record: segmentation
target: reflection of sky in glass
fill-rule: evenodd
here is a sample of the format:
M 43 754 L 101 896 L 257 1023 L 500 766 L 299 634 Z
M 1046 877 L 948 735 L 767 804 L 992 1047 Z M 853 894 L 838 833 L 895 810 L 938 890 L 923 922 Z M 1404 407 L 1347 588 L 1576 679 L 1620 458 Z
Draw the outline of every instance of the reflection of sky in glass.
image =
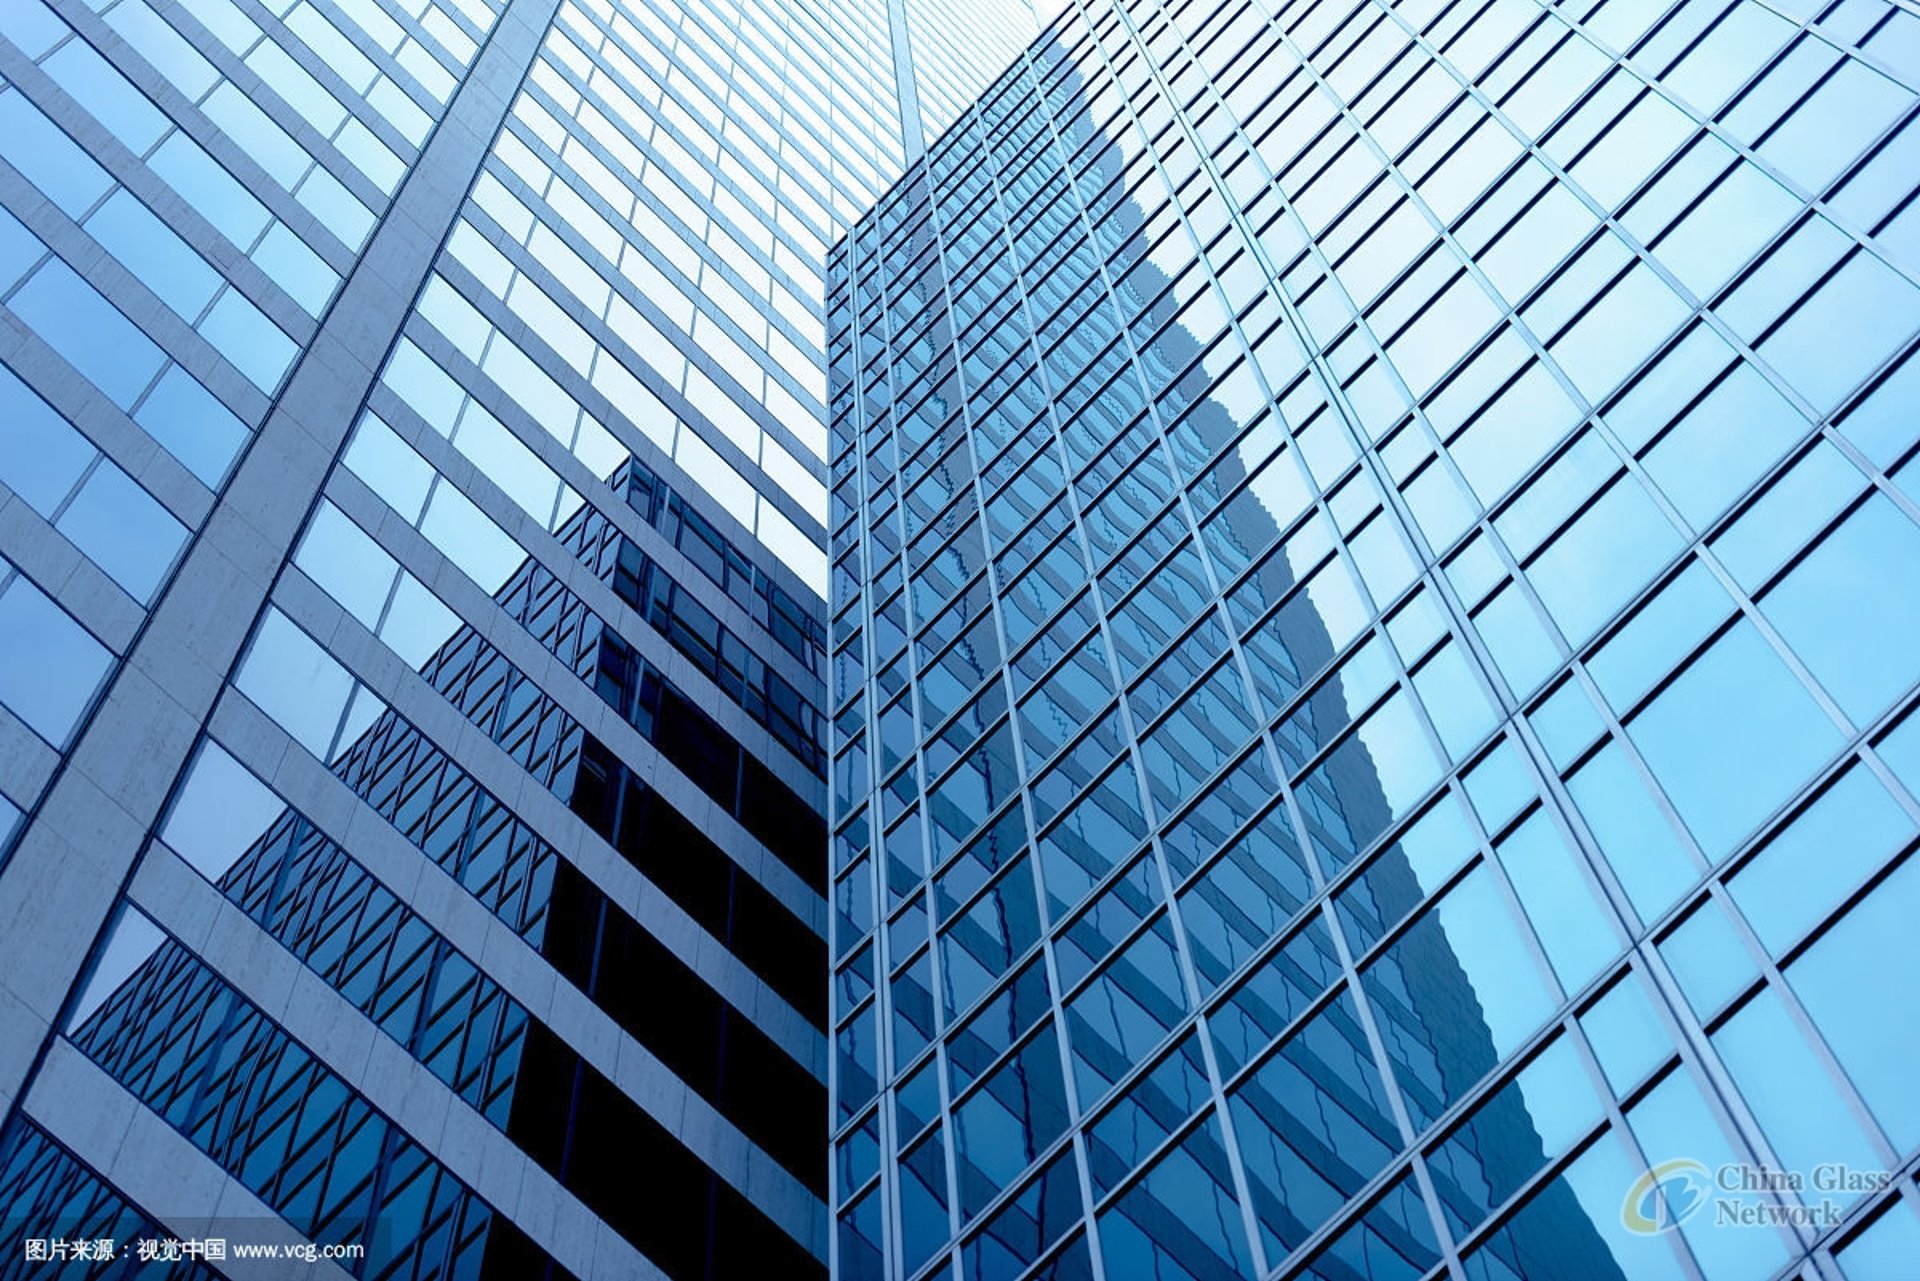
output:
M 139 911 L 127 907 L 121 912 L 96 956 L 92 974 L 72 1010 L 66 1026 L 69 1034 L 82 1027 L 121 986 L 133 979 L 167 940 L 165 934 Z
M 1481 1084 L 1571 996 L 1611 983 L 1586 1020 L 1595 1059 L 1622 1089 L 1671 1059 L 1666 1026 L 1619 960 L 1630 933 L 1653 928 L 1685 1021 L 1780 987 L 1718 892 L 1702 906 L 1700 883 L 1769 823 L 1816 825 L 1838 805 L 1797 810 L 1835 753 L 1907 696 L 1920 669 L 1901 607 L 1914 513 L 1833 440 L 1807 441 L 1819 415 L 1871 390 L 1847 435 L 1869 458 L 1899 459 L 1915 433 L 1889 424 L 1911 371 L 1869 381 L 1920 327 L 1912 265 L 1812 215 L 1790 183 L 1823 183 L 1851 162 L 1808 153 L 1809 122 L 1839 110 L 1886 123 L 1913 96 L 1825 43 L 1836 77 L 1812 95 L 1751 98 L 1723 122 L 1710 109 L 1763 66 L 1725 38 L 1762 11 L 1738 5 L 1650 91 L 1606 49 L 1632 47 L 1655 16 L 1608 7 L 1531 54 L 1506 45 L 1493 10 L 1431 47 L 1410 44 L 1413 16 L 1386 8 L 1253 6 L 1241 12 L 1106 13 L 1037 46 L 1021 79 L 849 246 L 862 387 L 894 334 L 918 335 L 917 296 L 878 288 L 908 261 L 921 294 L 945 287 L 956 344 L 969 397 L 990 402 L 1025 366 L 1025 324 L 1055 412 L 1037 428 L 1071 470 L 1061 504 L 1014 412 L 974 410 L 972 441 L 944 464 L 1028 481 L 1018 516 L 986 508 L 987 546 L 1012 583 L 996 612 L 1014 649 L 1043 633 L 1058 647 L 1015 674 L 1016 732 L 1043 825 L 1037 865 L 1060 945 L 1109 909 L 1101 878 L 1164 865 L 1226 1068 L 1350 1096 L 1373 1070 L 1420 1130 L 1466 1100 L 1483 1128 L 1472 1176 L 1516 1193 L 1553 1159 L 1560 1167 L 1464 1266 L 1473 1277 L 1728 1276 L 1773 1269 L 1777 1251 L 1623 1235 L 1618 1198 L 1657 1151 L 1605 1135 L 1569 1166 L 1560 1154 L 1602 1122 L 1572 1038 L 1523 1073 L 1528 1117 Z M 1399 1197 L 1424 1222 L 1423 1188 L 1382 1155 L 1345 1184 L 1327 1174 L 1344 1152 L 1304 1153 L 1235 1075 L 1207 1082 L 1235 1099 L 1236 1164 L 1272 1268 L 1337 1212 L 1349 1215 L 1310 1266 L 1385 1266 Z M 1300 904 L 1281 871 L 1265 882 L 1195 832 L 1246 821 L 1250 793 L 1270 798 L 1332 894 L 1361 983 L 1351 1017 L 1285 1033 L 1288 1002 L 1255 954 Z M 903 574 L 907 612 L 865 635 L 881 672 L 949 597 L 927 587 L 913 551 L 882 583 L 893 489 L 918 485 L 936 423 L 880 419 L 881 387 L 863 400 L 841 497 L 866 509 L 872 561 L 851 560 L 833 603 L 879 609 Z M 1118 939 L 1075 958 L 1060 998 L 1081 1093 L 1101 1090 L 1181 1023 L 1146 1019 L 1155 984 Z M 1898 851 L 1907 823 L 1879 832 L 1864 811 L 1823 877 L 1783 843 L 1726 882 L 1774 953 L 1797 946 Z M 1120 1203 L 1088 1207 L 1112 1272 L 1158 1257 L 1226 1275 L 1235 1267 L 1145 1194 L 1152 1174 Z M 1101 612 L 1111 672 L 1066 721 L 1042 671 Z M 1133 829 L 1074 846 L 1115 777 L 1139 770 L 1140 818 L 1167 829 L 1132 869 Z M 1655 1089 L 1707 1153 L 1727 1119 L 1688 1066 Z M 1464 837 L 1421 847 L 1436 793 L 1450 765 L 1463 773 Z M 1131 750 L 1105 775 L 1106 730 L 1072 743 L 1073 725 L 1102 719 L 1108 685 L 1121 690 Z M 1912 181 L 1861 177 L 1850 196 L 1883 217 Z M 841 819 L 867 799 L 869 757 L 841 785 Z M 1833 120 L 1837 149 L 1862 157 L 1874 129 Z M 899 964 L 927 930 L 919 920 L 870 963 Z M 1377 1169 L 1386 1186 L 1363 1215 L 1339 1209 Z M 891 351 L 900 400 L 929 356 Z M 1115 924 L 1156 932 L 1157 888 Z M 1808 879 L 1804 912 L 1766 906 L 1799 873 Z M 1835 1003 L 1802 1018 L 1843 1039 L 1850 1014 Z M 922 873 L 895 857 L 881 911 Z M 1872 1090 L 1875 1066 L 1805 1087 Z M 905 774 L 875 810 L 912 803 L 917 776 Z M 896 1070 L 917 1070 L 924 1034 L 897 1048 Z M 948 726 L 954 753 L 993 724 Z M 1096 784 L 1077 800 L 1055 756 Z M 1581 96 L 1604 80 L 1621 119 Z M 1759 1128 L 1792 1136 L 1755 1092 Z M 1457 1241 L 1497 1206 L 1489 1201 L 1453 1225 Z M 912 756 L 890 741 L 880 779 Z M 1332 1101 L 1300 1124 L 1340 1124 Z M 1167 1103 L 1205 1130 L 1207 1110 Z

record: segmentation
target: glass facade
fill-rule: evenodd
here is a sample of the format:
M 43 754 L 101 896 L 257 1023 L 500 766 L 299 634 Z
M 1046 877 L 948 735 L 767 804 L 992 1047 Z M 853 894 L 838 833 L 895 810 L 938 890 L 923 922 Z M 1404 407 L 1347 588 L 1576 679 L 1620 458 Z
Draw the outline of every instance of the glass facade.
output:
M 830 247 L 926 143 L 909 66 L 950 119 L 1037 30 L 1020 5 L 994 17 L 995 45 L 963 41 L 956 10 L 845 0 L 0 0 L 0 1278 L 288 1276 L 240 1248 L 285 1248 L 305 1275 L 457 1279 L 825 1277 L 827 1269 L 826 265 Z M 908 25 L 933 23 L 904 63 Z
M 1920 418 L 1920 18 L 1884 0 L 1453 0 L 1072 3 L 835 248 L 830 275 L 833 1264 L 841 1281 L 1458 1277 L 1482 1281 L 1872 1281 L 1909 1275 L 1920 1234 L 1911 920 L 1920 906 L 1920 716 L 1915 710 Z

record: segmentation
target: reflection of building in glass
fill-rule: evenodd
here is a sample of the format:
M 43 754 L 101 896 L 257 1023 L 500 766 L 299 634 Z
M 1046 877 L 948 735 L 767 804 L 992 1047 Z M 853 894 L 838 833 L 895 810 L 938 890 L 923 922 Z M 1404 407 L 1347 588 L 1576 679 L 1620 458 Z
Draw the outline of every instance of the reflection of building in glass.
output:
M 1732 7 L 1256 4 L 1074 5 L 846 237 L 831 272 L 834 1261 L 837 1278 L 1426 1278 L 1533 1281 L 1901 1276 L 1920 1238 L 1909 1064 L 1920 1030 L 1890 993 L 1913 984 L 1895 924 L 1920 905 L 1908 852 L 1920 814 L 1911 619 L 1920 509 L 1910 482 L 1920 269 L 1915 240 L 1913 15 L 1888 4 L 1850 13 Z M 1714 1208 L 1644 1236 L 1621 1207 L 1642 1172 L 1677 1158 L 1810 1171 L 1823 1161 L 1897 1172 L 1890 1192 L 1844 1194 L 1812 1225 L 1714 1229 Z M 1819 1210 L 1820 1192 L 1735 1198 L 1776 1224 Z
M 828 246 L 925 145 L 927 111 L 955 113 L 1033 32 L 1031 12 L 1009 3 L 970 41 L 950 5 L 628 0 L 3 0 L 0 15 L 0 1216 L 0 1276 L 231 1275 L 235 1260 L 130 1258 L 135 1236 L 356 1246 L 313 1275 L 606 1278 L 824 1274 L 825 1108 L 825 274 Z M 52 1245 L 118 1238 L 116 1260 L 53 1253 Z
M 540 1018 L 534 1016 L 324 833 L 209 741 L 200 749 L 161 838 L 216 884 L 227 899 L 647 1257 L 677 1276 L 777 1265 L 793 1276 L 815 1267 L 804 1250 Z M 312 1241 L 365 1246 L 369 1275 L 400 1266 L 427 1275 L 562 1276 L 508 1220 L 498 1217 L 193 954 L 137 916 L 122 927 L 152 952 L 117 966 L 118 987 L 88 993 L 74 1017 L 73 1045 L 179 1128 Z M 677 1079 L 815 1195 L 823 1194 L 821 1083 L 605 893 L 509 813 L 431 740 L 389 709 L 332 755 L 332 771 Z M 823 949 L 816 934 L 476 633 L 462 626 L 421 665 L 425 679 L 818 1028 Z M 675 761 L 692 748 L 732 755 L 721 805 L 775 816 L 794 829 L 790 841 L 764 840 L 815 878 L 825 831 L 816 817 L 645 664 L 641 700 L 623 712 Z M 639 659 L 538 562 L 526 560 L 498 594 L 503 606 L 610 702 Z M 562 543 L 615 576 L 669 638 L 711 619 L 616 529 L 585 507 L 558 530 Z M 69 1161 L 62 1185 L 38 1169 L 20 1176 L 47 1206 L 90 1206 L 93 1177 Z M 322 520 L 294 563 L 316 571 L 347 529 Z M 656 1198 L 631 1196 L 636 1167 L 662 1183 Z M 206 1063 L 224 1063 L 225 1093 L 205 1088 Z

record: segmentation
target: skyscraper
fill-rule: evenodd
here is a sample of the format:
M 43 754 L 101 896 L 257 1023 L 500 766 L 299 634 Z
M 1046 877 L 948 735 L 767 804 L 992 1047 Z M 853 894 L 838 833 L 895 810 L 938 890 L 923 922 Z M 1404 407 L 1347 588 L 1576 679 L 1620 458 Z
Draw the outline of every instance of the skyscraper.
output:
M 1920 434 L 1919 20 L 1906 4 L 1311 0 L 1074 2 L 836 247 L 830 286 L 834 1260 L 840 1281 L 1457 1277 L 1531 1281 L 1864 1281 L 1911 1276 L 1920 1237 L 1914 950 L 1920 811 L 1920 508 L 1912 453 Z
M 825 654 L 825 268 L 827 249 L 997 67 L 965 42 L 956 6 L 771 0 L 725 5 L 613 0 L 5 0 L 0 13 L 0 1215 L 0 1276 L 727 1277 L 826 1273 Z M 1035 30 L 1015 5 L 996 15 L 1008 58 Z M 239 1251 L 316 1246 L 313 1267 Z

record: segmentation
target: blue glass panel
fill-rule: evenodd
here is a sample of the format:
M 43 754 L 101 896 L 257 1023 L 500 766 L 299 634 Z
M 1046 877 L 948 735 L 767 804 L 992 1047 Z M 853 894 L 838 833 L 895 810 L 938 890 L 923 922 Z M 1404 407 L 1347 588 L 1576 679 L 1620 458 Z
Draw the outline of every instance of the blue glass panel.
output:
M 1648 473 L 1673 501 L 1681 516 L 1697 530 L 1705 528 L 1809 430 L 1809 423 L 1751 366 L 1741 365 L 1701 401 L 1644 458 Z
M 1763 944 L 1777 956 L 1879 867 L 1912 832 L 1914 824 L 1869 770 L 1855 766 L 1729 880 L 1730 894 Z
M 1604 1075 L 1616 1094 L 1624 1094 L 1673 1052 L 1673 1041 L 1667 1022 L 1648 994 L 1644 978 L 1631 970 L 1579 1018 Z
M 309 314 L 317 317 L 331 297 L 340 280 L 339 275 L 309 246 L 281 224 L 275 224 L 252 253 L 253 260 Z
M 879 1123 L 877 1113 L 869 1116 L 864 1122 L 838 1141 L 835 1152 L 839 1188 L 843 1198 L 851 1188 L 858 1189 L 879 1170 Z
M 1718 899 L 1710 897 L 1689 913 L 1673 931 L 1662 939 L 1658 948 L 1694 1010 L 1703 1019 L 1709 1019 L 1758 975 L 1757 963 Z
M 1601 1104 L 1573 1042 L 1562 1038 L 1551 1044 L 1510 1081 L 1483 1100 L 1445 1142 L 1430 1152 L 1428 1163 L 1443 1212 L 1457 1237 L 1473 1229 L 1602 1116 Z
M 982 1230 L 962 1247 L 962 1268 L 967 1281 L 1013 1281 L 1070 1226 L 1078 1222 L 1084 1212 L 1076 1167 L 1070 1150 L 1050 1161 L 1038 1176 L 994 1214 Z M 1056 1275 L 1065 1281 L 1069 1275 L 1091 1277 L 1090 1263 L 1084 1273 L 1043 1272 L 1041 1276 Z
M 1362 874 L 1341 888 L 1334 903 L 1349 946 L 1357 953 L 1368 951 L 1396 925 L 1419 906 L 1478 851 L 1479 844 L 1460 806 L 1444 797 L 1375 856 Z
M 930 1042 L 935 1032 L 934 999 L 931 989 L 930 956 L 924 953 L 894 977 L 890 985 L 890 1003 L 892 1011 L 891 1042 L 895 1049 L 896 1062 L 910 1061 Z
M 878 1091 L 877 1045 L 875 1039 L 876 1006 L 870 1005 L 837 1034 L 836 1041 L 837 1084 L 836 1093 L 843 1119 L 859 1112 Z
M 222 77 L 213 66 L 189 41 L 145 3 L 116 3 L 106 14 L 108 23 L 150 63 L 190 100 L 197 100 Z
M 1092 1107 L 1116 1080 L 1141 1062 L 1183 1016 L 1187 1007 L 1170 923 L 1164 916 L 1128 945 L 1097 979 L 1067 1003 L 1066 1016 L 1079 1099 L 1083 1107 Z
M 1522 749 L 1517 747 L 1513 738 L 1506 738 L 1465 774 L 1463 781 L 1467 795 L 1485 830 L 1497 834 L 1512 817 L 1520 813 L 1539 793 L 1539 784 Z
M 936 1058 L 929 1057 L 897 1084 L 894 1090 L 895 1134 L 901 1141 L 912 1138 L 939 1114 L 941 1105 L 938 1067 Z M 896 1058 L 906 1057 L 904 1048 L 897 1053 Z
M 200 326 L 200 332 L 261 390 L 270 392 L 276 387 L 297 353 L 296 344 L 237 291 L 230 288 L 221 296 Z
M 29 58 L 38 59 L 70 30 L 41 0 L 17 0 L 0 13 L 0 32 Z
M 882 1257 L 883 1219 L 885 1212 L 884 1189 L 877 1186 L 840 1215 L 838 1223 L 838 1264 L 836 1275 L 847 1281 L 883 1281 L 887 1275 Z
M 1872 392 L 1841 419 L 1839 428 L 1875 465 L 1885 468 L 1898 459 L 1920 434 L 1920 426 L 1902 408 L 1920 399 L 1920 356 L 1910 354 L 1901 363 L 1898 369 L 1874 388 Z
M 4 209 L 0 209 L 0 294 L 4 294 L 46 253 L 46 247 L 26 227 Z
M 326 760 L 355 684 L 345 668 L 277 608 L 268 609 L 235 679 L 235 685 L 316 757 Z
M 1173 1052 L 1128 1088 L 1112 1108 L 1095 1122 L 1088 1133 L 1089 1166 L 1096 1199 L 1120 1184 L 1143 1159 L 1196 1113 L 1209 1097 L 1205 1067 L 1197 1037 L 1188 1035 Z
M 1538 811 L 1501 843 L 1497 853 L 1565 992 L 1578 992 L 1623 948 L 1619 925 L 1602 901 L 1582 861 L 1545 811 Z
M 1211 991 L 1289 921 L 1313 893 L 1311 875 L 1281 812 L 1261 821 L 1179 896 L 1180 913 L 1202 993 Z
M 945 1044 L 953 1091 L 962 1091 L 1050 1009 L 1050 996 L 1043 961 L 1035 957 L 980 1008 Z
M 1759 345 L 1758 349 L 1819 411 L 1828 411 L 1882 360 L 1893 353 L 1920 326 L 1920 290 L 1877 257 L 1859 250 Z
M 103 297 L 57 258 L 44 265 L 8 299 L 8 306 L 62 356 L 122 408 L 127 410 L 166 360 L 162 351 Z
M 1844 1208 L 1858 1198 L 1860 1188 L 1821 1187 L 1815 1182 L 1820 1167 L 1837 1163 L 1863 1172 L 1880 1168 L 1878 1152 L 1859 1120 L 1832 1085 L 1829 1075 L 1792 1019 L 1778 991 L 1768 987 L 1713 1033 L 1714 1045 L 1764 1131 L 1779 1169 L 1797 1172 L 1808 1182 L 1801 1201 L 1814 1206 L 1827 1199 Z
M 1407 813 L 1440 776 L 1440 763 L 1405 693 L 1399 691 L 1337 746 L 1304 780 L 1299 790 L 1303 805 L 1310 804 L 1309 822 L 1320 821 L 1336 862 L 1344 864 L 1370 845 L 1392 822 Z
M 31 729 L 56 746 L 64 746 L 111 664 L 111 655 L 54 602 L 25 578 L 16 575 L 0 594 L 0 653 L 7 654 L 7 662 L 0 664 L 0 701 Z
M 1099 1217 L 1100 1232 L 1108 1281 L 1231 1281 L 1252 1276 L 1250 1253 L 1217 1120 L 1211 1117 Z
M 109 175 L 16 89 L 0 90 L 0 135 L 8 138 L 6 159 L 70 217 L 78 218 L 114 185 Z
M 1292 1037 L 1234 1091 L 1230 1099 L 1234 1126 L 1256 1212 L 1270 1257 L 1281 1257 L 1299 1244 L 1384 1166 L 1401 1145 L 1398 1128 L 1391 1118 L 1385 1091 L 1350 998 L 1343 994 Z
M 949 1015 L 964 1008 L 997 979 L 1039 937 L 1040 923 L 1031 869 L 1024 860 L 1014 868 L 941 936 L 942 977 L 944 1006 Z
M 900 1161 L 902 1245 L 901 1250 L 904 1269 L 910 1276 L 950 1237 L 945 1150 L 940 1130 L 937 1126 L 933 1133 L 913 1150 L 904 1154 Z
M 1564 661 L 1564 655 L 1541 620 L 1537 608 L 1515 582 L 1502 586 L 1472 618 L 1506 682 L 1517 696 L 1524 698 Z
M 1483 864 L 1453 889 L 1362 972 L 1363 987 L 1416 1127 L 1428 1125 L 1539 1026 L 1557 1002 L 1529 952 L 1524 926 L 1516 920 L 1490 869 Z
M 1649 1164 L 1656 1169 L 1675 1159 L 1691 1160 L 1713 1172 L 1737 1162 L 1739 1154 L 1726 1135 L 1724 1125 L 1691 1074 L 1684 1068 L 1671 1073 L 1627 1113 L 1627 1120 Z M 1669 1205 L 1679 1222 L 1679 1230 L 1708 1281 L 1739 1281 L 1772 1275 L 1786 1260 L 1788 1239 L 1784 1229 L 1756 1224 L 1734 1232 L 1718 1222 L 1722 1200 L 1737 1205 L 1756 1205 L 1762 1195 L 1728 1191 L 1722 1184 L 1713 1195 L 1715 1203 L 1689 1215 Z
M 1895 1198 L 1894 1203 L 1861 1234 L 1838 1251 L 1838 1258 L 1847 1281 L 1901 1281 L 1910 1274 L 1913 1259 L 1920 1256 L 1920 1212 L 1915 1209 L 1911 1199 Z
M 1901 782 L 1911 791 L 1920 793 L 1920 716 L 1910 712 L 1901 722 L 1875 744 L 1876 751 Z
M 138 600 L 144 602 L 152 597 L 185 540 L 187 529 L 117 467 L 103 462 L 94 471 L 57 522 L 57 528 Z
M 1628 476 L 1615 483 L 1528 566 L 1528 575 L 1546 608 L 1572 643 L 1583 643 L 1611 614 L 1627 601 L 1680 546 L 1679 537 L 1637 481 Z
M 1041 863 L 1051 916 L 1057 916 L 1077 903 L 1100 878 L 1146 836 L 1147 825 L 1138 800 L 1138 787 L 1130 760 L 1121 762 L 1077 802 L 1041 838 Z
M 956 1153 L 962 1221 L 975 1216 L 988 1200 L 1015 1179 L 1067 1127 L 1068 1111 L 1056 1034 L 1050 1025 L 1012 1056 L 955 1109 Z
M 1909 1018 L 1888 1017 L 1886 993 L 1920 991 L 1920 953 L 1906 944 L 1920 909 L 1920 864 L 1910 860 L 1896 869 L 1785 972 L 1812 1020 L 1898 1150 L 1907 1151 L 1920 1141 L 1920 1097 L 1912 1088 L 1912 1065 L 1920 1054 L 1920 1024 Z M 1872 983 L 1862 983 L 1862 975 L 1872 975 Z
M 1920 628 L 1920 530 L 1884 495 L 1874 495 L 1833 531 L 1762 600 L 1762 610 L 1792 648 L 1856 724 L 1870 721 L 1920 676 L 1920 651 L 1911 642 Z
M 1619 743 L 1609 743 L 1568 780 L 1568 787 L 1599 846 L 1644 921 L 1658 917 L 1701 877 L 1694 857 L 1680 841 Z
M 1256 968 L 1225 1003 L 1211 1012 L 1208 1020 L 1223 1072 L 1231 1074 L 1253 1059 L 1340 977 L 1342 971 L 1331 934 L 1322 918 L 1310 916 L 1297 933 Z
M 1622 1196 L 1638 1176 L 1638 1162 L 1611 1133 L 1584 1152 L 1556 1178 L 1532 1194 L 1521 1210 L 1463 1260 L 1469 1281 L 1668 1281 L 1681 1281 L 1691 1275 L 1676 1259 L 1672 1234 L 1634 1233 L 1624 1226 L 1621 1215 Z
M 249 435 L 244 425 L 192 376 L 176 365 L 168 368 L 134 414 L 135 420 L 208 486 L 217 488 Z
M 176 132 L 165 139 L 147 162 L 206 219 L 233 243 L 244 248 L 252 245 L 272 219 L 266 208 L 237 180 L 186 135 Z
M 42 62 L 44 70 L 136 155 L 143 155 L 172 125 L 155 105 L 88 44 L 80 40 L 71 40 Z
M 1588 660 L 1588 670 L 1596 685 L 1616 713 L 1625 714 L 1734 611 L 1734 602 L 1704 562 L 1694 559 L 1648 601 Z
M 6 430 L 0 433 L 0 480 L 49 520 L 97 454 L 89 442 L 36 394 L 4 367 L 0 367 L 0 421 L 6 422 Z
M 1627 730 L 1679 813 L 1711 859 L 1722 857 L 1811 773 L 1839 745 L 1839 733 L 1750 622 L 1741 621 L 1719 639 L 1633 720 Z
M 201 109 L 251 157 L 256 161 L 283 187 L 292 188 L 312 164 L 311 157 L 257 106 L 247 99 L 237 87 L 228 82 L 217 86 L 201 104 Z
M 224 280 L 205 260 L 125 188 L 115 191 L 84 223 L 87 232 L 180 316 L 192 324 L 222 285 Z
M 1553 764 L 1564 771 L 1589 746 L 1605 733 L 1605 724 L 1580 681 L 1570 677 L 1556 687 L 1528 718 Z
M 1344 1281 L 1352 1277 L 1365 1277 L 1369 1281 L 1416 1281 L 1440 1260 L 1439 1247 L 1426 1206 L 1411 1171 L 1401 1176 L 1378 1201 L 1317 1253 L 1299 1275 L 1322 1281 Z
M 1162 902 L 1158 875 L 1150 858 L 1141 858 L 1114 880 L 1055 940 L 1055 952 L 1062 983 L 1071 988 L 1097 967 L 1139 923 L 1147 918 Z
M 1774 482 L 1712 545 L 1736 580 L 1750 591 L 1757 591 L 1766 577 L 1801 547 L 1826 520 L 1840 511 L 1865 485 L 1864 475 L 1830 442 L 1822 440 Z

